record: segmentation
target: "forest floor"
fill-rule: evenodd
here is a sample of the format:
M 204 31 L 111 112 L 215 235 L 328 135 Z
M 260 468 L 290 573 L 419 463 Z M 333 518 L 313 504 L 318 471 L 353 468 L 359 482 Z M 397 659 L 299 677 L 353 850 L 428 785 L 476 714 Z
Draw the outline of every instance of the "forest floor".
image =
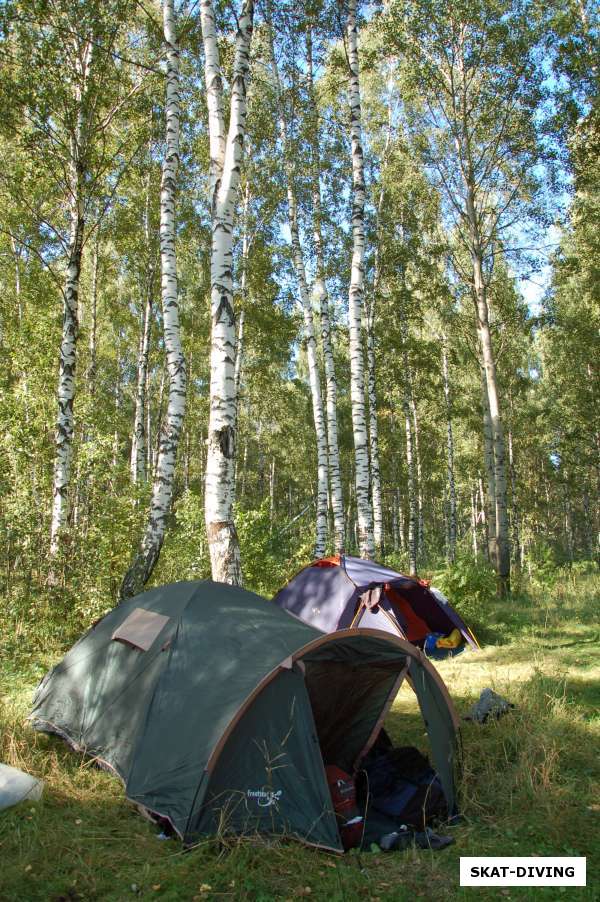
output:
M 473 890 L 459 887 L 459 857 L 493 855 L 587 855 L 588 888 L 476 889 L 478 898 L 600 899 L 600 588 L 598 577 L 566 576 L 551 589 L 535 591 L 503 603 L 491 602 L 488 624 L 481 637 L 485 649 L 439 664 L 459 713 L 463 713 L 488 685 L 513 702 L 516 708 L 498 721 L 481 726 L 469 723 L 463 725 L 464 770 L 461 793 L 464 823 L 451 828 L 456 843 L 445 851 L 353 852 L 341 858 L 307 849 L 296 843 L 239 841 L 225 848 L 209 841 L 186 853 L 176 841 L 158 841 L 156 828 L 141 818 L 125 799 L 120 782 L 74 755 L 58 739 L 35 733 L 25 722 L 34 687 L 49 665 L 60 657 L 60 651 L 40 653 L 26 650 L 0 661 L 0 759 L 46 780 L 42 801 L 18 806 L 0 814 L 0 901 L 7 902 L 106 900 L 117 902 L 138 897 L 161 900 L 293 900 L 300 896 L 331 900 L 390 900 L 471 898 Z M 386 725 L 397 742 L 424 744 L 423 725 L 409 690 L 399 695 Z

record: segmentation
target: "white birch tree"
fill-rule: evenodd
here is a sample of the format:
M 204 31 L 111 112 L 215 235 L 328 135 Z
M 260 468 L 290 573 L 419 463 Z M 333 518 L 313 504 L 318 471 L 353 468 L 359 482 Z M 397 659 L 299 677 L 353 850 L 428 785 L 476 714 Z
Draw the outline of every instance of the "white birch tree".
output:
M 66 522 L 71 466 L 74 423 L 73 410 L 75 386 L 76 353 L 78 333 L 78 303 L 85 221 L 85 179 L 87 175 L 87 156 L 89 152 L 89 107 L 91 88 L 91 73 L 94 50 L 94 43 L 91 35 L 85 40 L 74 37 L 74 100 L 77 112 L 76 124 L 69 136 L 69 155 L 67 180 L 69 200 L 69 231 L 66 278 L 63 292 L 64 304 L 57 393 L 58 416 L 56 421 L 55 442 L 56 448 L 52 486 L 53 499 L 51 517 L 50 544 L 50 557 L 55 558 L 58 552 L 60 536 Z
M 448 360 L 448 343 L 446 334 L 441 334 L 441 352 L 442 374 L 447 424 L 447 441 L 446 445 L 448 508 L 448 523 L 446 557 L 449 563 L 454 563 L 456 552 L 457 515 L 456 502 L 456 489 L 454 471 L 454 443 L 452 419 L 452 404 L 450 386 Z M 474 541 L 476 541 L 475 532 L 473 532 Z
M 489 290 L 496 256 L 510 248 L 518 254 L 519 238 L 514 232 L 515 219 L 519 220 L 522 233 L 527 228 L 537 191 L 536 164 L 540 159 L 540 147 L 535 130 L 536 110 L 543 100 L 536 72 L 536 24 L 525 7 L 501 2 L 493 6 L 453 2 L 441 4 L 433 0 L 410 0 L 402 4 L 393 0 L 389 7 L 388 34 L 396 48 L 413 61 L 406 75 L 419 103 L 411 107 L 412 126 L 421 130 L 424 161 L 442 197 L 445 217 L 459 241 L 463 254 L 453 254 L 453 267 L 472 294 L 485 380 L 491 431 L 495 491 L 493 516 L 495 520 L 496 553 L 493 559 L 501 594 L 510 590 L 510 544 L 508 527 L 506 457 L 495 354 L 490 326 Z
M 151 329 L 152 305 L 151 286 L 148 285 L 142 313 L 141 330 L 137 364 L 137 378 L 130 464 L 131 479 L 133 483 L 143 482 L 147 479 L 146 462 L 147 457 L 146 412 L 146 389 L 148 377 L 148 367 Z
M 349 0 L 346 25 L 346 47 L 348 67 L 348 91 L 350 110 L 350 130 L 352 157 L 352 254 L 349 296 L 349 323 L 352 419 L 355 455 L 355 476 L 359 550 L 362 557 L 372 558 L 374 553 L 373 518 L 371 504 L 367 422 L 365 404 L 364 351 L 362 332 L 362 322 L 364 283 L 365 232 L 364 220 L 365 194 L 364 160 L 362 138 L 358 42 L 357 0 Z
M 164 540 L 168 515 L 171 507 L 178 447 L 185 410 L 186 388 L 186 365 L 181 342 L 179 315 L 176 246 L 176 193 L 180 151 L 179 147 L 180 115 L 179 50 L 174 0 L 162 0 L 166 69 L 166 98 L 165 102 L 166 146 L 162 167 L 160 202 L 160 237 L 161 293 L 164 338 L 168 379 L 168 395 L 166 415 L 161 428 L 148 520 L 140 549 L 122 582 L 119 596 L 123 599 L 139 593 L 148 580 L 158 559 Z
M 231 90 L 229 126 L 225 134 L 223 86 L 213 0 L 201 0 L 200 13 L 205 59 L 205 70 L 210 146 L 210 165 L 209 184 L 212 225 L 211 260 L 211 309 L 210 406 L 205 483 L 205 519 L 213 579 L 238 585 L 242 583 L 241 557 L 232 508 L 235 453 L 236 449 L 235 356 L 236 339 L 233 303 L 233 222 L 237 192 L 240 180 L 240 167 L 245 130 L 247 104 L 246 99 L 249 74 L 249 58 L 253 24 L 254 4 L 251 0 L 243 2 L 236 35 Z
M 313 229 L 313 237 L 315 256 L 315 275 L 312 291 L 312 300 L 320 318 L 321 341 L 325 372 L 328 457 L 330 497 L 333 518 L 334 546 L 336 553 L 341 554 L 344 550 L 345 540 L 343 496 L 338 435 L 337 401 L 338 389 L 331 335 L 330 301 L 326 278 L 322 228 L 321 175 L 321 163 L 318 113 L 315 92 L 313 66 L 312 25 L 308 24 L 306 38 L 307 56 L 308 96 L 310 106 L 311 126 Z

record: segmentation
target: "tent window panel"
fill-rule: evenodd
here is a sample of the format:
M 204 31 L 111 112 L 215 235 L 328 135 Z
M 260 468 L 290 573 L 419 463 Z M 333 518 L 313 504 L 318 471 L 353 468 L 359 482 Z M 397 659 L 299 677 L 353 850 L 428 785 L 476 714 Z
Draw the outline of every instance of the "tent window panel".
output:
M 112 635 L 112 640 L 119 641 L 134 647 L 146 652 L 152 645 L 170 618 L 167 616 L 148 611 L 142 608 L 136 608 L 121 624 Z

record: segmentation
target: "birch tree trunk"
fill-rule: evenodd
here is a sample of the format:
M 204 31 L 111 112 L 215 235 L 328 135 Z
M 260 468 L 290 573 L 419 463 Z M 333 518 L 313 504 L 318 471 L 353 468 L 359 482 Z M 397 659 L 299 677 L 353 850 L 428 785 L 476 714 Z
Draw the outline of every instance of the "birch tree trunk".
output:
M 521 564 L 520 557 L 520 516 L 518 500 L 516 467 L 514 459 L 512 430 L 508 430 L 508 445 L 509 467 L 511 498 L 511 548 L 513 552 L 513 559 L 516 567 L 520 568 Z
M 413 404 L 412 376 L 408 352 L 408 326 L 403 295 L 398 307 L 402 350 L 403 383 L 402 388 L 402 407 L 404 416 L 406 449 L 408 501 L 408 529 L 407 542 L 409 558 L 409 567 L 411 575 L 417 574 L 418 530 L 417 487 L 416 482 L 414 446 L 411 418 L 411 409 Z M 404 294 L 406 290 L 404 279 L 404 272 L 402 272 L 402 289 Z
M 414 431 L 414 456 L 416 464 L 417 519 L 416 550 L 417 560 L 422 560 L 425 552 L 424 519 L 423 482 L 419 440 L 419 425 L 417 408 L 411 386 L 410 399 L 410 407 L 412 416 Z
M 355 455 L 355 476 L 359 550 L 362 557 L 372 558 L 374 553 L 373 520 L 369 492 L 370 484 L 367 428 L 365 410 L 364 356 L 361 326 L 363 302 L 365 238 L 364 225 L 365 189 L 362 137 L 358 47 L 357 0 L 349 0 L 346 30 L 349 84 L 350 120 L 350 131 L 352 154 L 352 233 L 353 243 L 349 297 L 349 320 L 352 418 Z
M 477 497 L 477 492 L 475 488 L 471 492 L 471 522 L 473 555 L 476 559 L 478 555 L 477 523 L 477 509 L 476 505 Z
M 136 395 L 130 464 L 131 479 L 134 484 L 145 481 L 147 477 L 146 466 L 147 451 L 146 446 L 146 391 L 151 325 L 152 310 L 151 285 L 148 283 L 145 302 L 142 317 L 142 325 L 138 355 Z
M 456 555 L 456 492 L 454 474 L 454 448 L 452 422 L 452 410 L 449 379 L 447 348 L 447 338 L 443 334 L 441 344 L 443 382 L 447 421 L 447 475 L 448 497 L 448 532 L 447 559 L 449 563 L 453 563 Z M 475 554 L 477 553 L 475 544 Z M 475 532 L 474 539 L 476 544 Z
M 72 447 L 74 423 L 73 410 L 75 387 L 76 354 L 78 334 L 78 303 L 84 228 L 83 172 L 79 156 L 78 140 L 73 137 L 72 144 L 70 226 L 67 273 L 63 294 L 64 298 L 62 333 L 60 352 L 57 398 L 58 408 L 55 437 L 56 448 L 53 479 L 53 499 L 51 520 L 50 557 L 55 558 L 59 550 L 61 534 L 66 522 L 72 455 Z
M 240 397 L 242 378 L 244 347 L 245 310 L 247 301 L 248 289 L 247 284 L 248 262 L 250 241 L 249 236 L 249 225 L 248 221 L 250 201 L 250 186 L 248 180 L 245 185 L 242 218 L 242 250 L 240 288 L 240 311 L 238 316 L 235 352 L 234 379 L 234 402 L 235 406 L 234 423 L 234 428 L 237 436 L 238 430 Z M 239 457 L 236 453 L 234 461 L 234 476 L 231 488 L 231 506 L 235 504 L 237 492 L 238 468 Z M 244 455 L 247 455 L 247 443 L 244 447 Z
M 496 570 L 498 565 L 497 552 L 496 517 L 495 513 L 496 505 L 496 490 L 492 430 L 485 374 L 482 367 L 481 375 L 482 385 L 483 442 L 484 446 L 484 463 L 486 474 L 487 490 L 484 501 L 482 496 L 482 509 L 485 513 L 485 521 L 488 559 Z
M 383 206 L 385 198 L 385 169 L 391 141 L 392 127 L 392 109 L 390 104 L 388 111 L 388 124 L 386 141 L 384 146 L 380 177 L 381 181 L 376 216 L 376 241 L 374 271 L 372 290 L 367 305 L 366 325 L 367 337 L 367 391 L 369 402 L 369 442 L 374 533 L 374 543 L 376 552 L 383 553 L 384 549 L 383 515 L 377 415 L 375 334 L 375 313 L 381 278 L 381 245 L 383 237 L 381 223 Z
M 323 558 L 326 548 L 328 520 L 328 453 L 327 440 L 312 307 L 308 286 L 298 220 L 298 213 L 293 171 L 288 150 L 287 127 L 283 113 L 281 84 L 273 47 L 271 30 L 271 51 L 272 65 L 279 106 L 279 130 L 283 151 L 287 188 L 288 216 L 291 238 L 293 263 L 304 323 L 304 334 L 307 357 L 317 449 L 317 479 L 316 528 L 314 558 Z
M 152 300 L 154 289 L 155 266 L 153 259 L 150 225 L 151 185 L 151 146 L 148 148 L 148 167 L 146 179 L 146 195 L 143 221 L 145 242 L 148 255 L 148 268 L 145 280 L 145 298 L 142 316 L 142 323 L 138 356 L 136 393 L 130 464 L 132 483 L 145 482 L 147 478 L 147 446 L 149 435 L 146 430 L 146 412 L 149 352 L 152 324 Z
M 95 386 L 97 366 L 97 314 L 98 292 L 100 228 L 98 228 L 95 236 L 92 267 L 92 278 L 90 312 L 89 337 L 88 351 L 89 355 L 87 374 L 87 387 L 90 398 L 94 399 L 96 384 Z
M 313 236 L 315 252 L 315 278 L 313 286 L 313 302 L 320 315 L 321 338 L 325 370 L 328 457 L 330 494 L 333 519 L 334 547 L 337 554 L 344 552 L 345 539 L 343 497 L 338 436 L 337 407 L 337 383 L 331 338 L 330 307 L 325 271 L 322 231 L 322 213 L 320 175 L 321 167 L 319 143 L 318 117 L 314 92 L 312 50 L 312 33 L 309 25 L 307 32 L 307 48 L 309 96 L 313 121 L 311 134 L 312 144 L 312 166 Z
M 372 495 L 373 525 L 373 534 L 375 551 L 382 554 L 384 550 L 384 539 L 381 479 L 378 437 L 375 348 L 374 319 L 375 298 L 373 296 L 367 315 L 367 391 L 369 402 L 369 439 Z
M 174 0 L 163 0 L 163 20 L 167 67 L 166 84 L 166 152 L 162 167 L 160 206 L 160 235 L 161 291 L 168 384 L 168 397 L 165 421 L 161 429 L 148 521 L 140 550 L 124 577 L 120 592 L 121 600 L 139 593 L 148 580 L 158 559 L 165 535 L 167 519 L 171 506 L 178 446 L 185 409 L 186 387 L 186 364 L 181 344 L 177 289 L 177 266 L 175 242 L 176 188 L 179 153 L 180 102 L 179 85 L 179 53 L 174 6 Z
M 408 483 L 409 516 L 408 525 L 408 545 L 410 574 L 414 576 L 417 572 L 417 509 L 413 447 L 412 426 L 410 412 L 410 404 L 408 383 L 405 381 L 403 392 L 403 409 L 405 422 L 406 452 Z
M 67 252 L 67 267 L 63 297 L 63 318 L 57 394 L 58 410 L 55 435 L 55 456 L 53 478 L 53 495 L 50 537 L 50 558 L 54 560 L 59 550 L 61 534 L 66 523 L 72 454 L 73 430 L 73 408 L 75 389 L 76 356 L 78 333 L 78 306 L 85 218 L 85 185 L 88 143 L 87 98 L 93 55 L 93 44 L 89 40 L 81 46 L 77 37 L 74 48 L 75 86 L 75 100 L 77 108 L 77 120 L 69 139 L 69 164 L 68 183 L 70 228 Z
M 254 8 L 254 0 L 244 0 L 235 41 L 229 126 L 226 138 L 223 111 L 223 91 L 214 10 L 212 0 L 201 0 L 200 13 L 205 59 L 205 70 L 210 142 L 210 189 L 212 230 L 211 253 L 211 307 L 210 406 L 205 483 L 205 520 L 213 580 L 240 585 L 242 581 L 240 550 L 232 510 L 232 490 L 236 444 L 235 406 L 235 316 L 233 306 L 233 220 L 236 197 L 240 179 L 240 164 L 245 133 L 247 88 Z
M 476 308 L 486 390 L 492 437 L 495 504 L 496 566 L 501 594 L 507 594 L 510 590 L 510 548 L 507 503 L 507 487 L 504 432 L 500 413 L 496 371 L 489 325 L 487 297 L 482 265 L 481 256 L 476 249 L 473 255 L 473 268 Z

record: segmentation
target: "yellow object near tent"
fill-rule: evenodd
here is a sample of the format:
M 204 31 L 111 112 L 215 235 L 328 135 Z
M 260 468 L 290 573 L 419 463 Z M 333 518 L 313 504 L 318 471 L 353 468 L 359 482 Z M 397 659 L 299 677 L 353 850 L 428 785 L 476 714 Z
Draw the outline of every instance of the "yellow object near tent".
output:
M 454 629 L 447 637 L 439 638 L 436 642 L 436 648 L 447 648 L 451 649 L 459 647 L 462 642 L 462 635 L 458 629 Z

